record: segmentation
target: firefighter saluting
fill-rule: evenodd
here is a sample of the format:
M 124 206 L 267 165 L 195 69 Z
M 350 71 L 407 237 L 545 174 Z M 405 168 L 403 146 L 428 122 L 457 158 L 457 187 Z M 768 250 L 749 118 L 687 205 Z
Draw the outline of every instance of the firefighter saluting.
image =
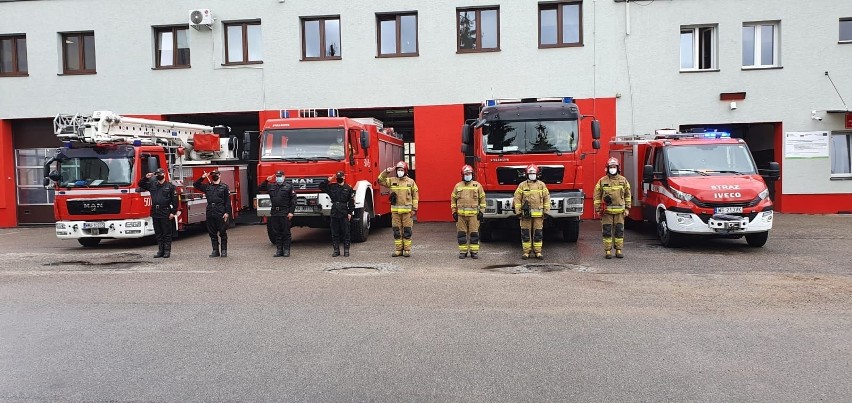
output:
M 271 203 L 271 207 L 270 216 L 267 222 L 268 227 L 273 236 L 276 247 L 276 252 L 273 257 L 290 257 L 291 238 L 290 223 L 294 214 L 296 202 L 296 193 L 291 184 L 285 183 L 285 179 L 284 172 L 279 170 L 274 176 L 268 176 L 259 187 L 259 191 L 267 191 L 270 197 Z
M 390 188 L 390 198 L 395 249 L 392 256 L 396 257 L 401 256 L 410 257 L 411 252 L 413 217 L 417 210 L 419 199 L 417 186 L 414 180 L 407 176 L 408 166 L 404 161 L 400 161 L 393 167 L 389 167 L 379 175 L 378 182 L 384 186 Z M 392 172 L 396 172 L 394 177 L 388 177 Z
M 525 168 L 527 179 L 520 184 L 514 194 L 514 210 L 520 217 L 520 222 L 523 254 L 521 259 L 528 259 L 531 255 L 539 259 L 543 259 L 542 249 L 543 243 L 543 222 L 545 213 L 550 207 L 550 198 L 549 191 L 544 182 L 539 180 L 539 169 L 535 164 L 531 164 Z
M 139 187 L 150 192 L 151 198 L 151 214 L 155 235 L 158 245 L 158 251 L 154 258 L 170 258 L 172 236 L 174 229 L 174 220 L 176 216 L 178 203 L 177 196 L 177 189 L 173 184 L 166 180 L 166 174 L 164 168 L 157 168 L 154 173 L 149 173 L 137 183 Z
M 465 164 L 462 168 L 462 180 L 456 184 L 451 194 L 451 206 L 453 217 L 457 227 L 457 237 L 459 249 L 459 259 L 464 259 L 469 252 L 472 259 L 478 259 L 479 246 L 479 224 L 486 206 L 485 194 L 481 184 L 473 179 L 473 168 Z
M 342 237 L 344 250 L 343 253 L 344 257 L 350 256 L 350 222 L 353 215 L 355 207 L 354 198 L 355 193 L 351 186 L 345 183 L 345 172 L 339 171 L 333 176 L 328 178 L 328 181 L 320 184 L 320 190 L 328 194 L 332 203 L 330 218 L 333 252 L 331 257 L 336 257 L 340 255 L 340 242 Z
M 612 259 L 613 244 L 615 248 L 615 257 L 623 258 L 624 217 L 628 214 L 631 203 L 631 191 L 629 182 L 624 176 L 620 175 L 619 162 L 616 158 L 610 158 L 606 165 L 606 174 L 597 183 L 594 190 L 594 205 L 595 211 L 601 211 L 602 233 L 606 259 Z
M 230 200 L 230 191 L 228 185 L 220 181 L 220 173 L 217 169 L 209 173 L 204 172 L 202 176 L 193 183 L 194 188 L 204 193 L 207 201 L 206 214 L 206 226 L 210 237 L 213 251 L 208 257 L 227 257 L 227 247 L 228 243 L 227 228 L 232 215 L 232 208 Z M 204 183 L 204 180 L 210 178 L 210 184 Z M 221 240 L 221 254 L 220 251 L 220 238 Z

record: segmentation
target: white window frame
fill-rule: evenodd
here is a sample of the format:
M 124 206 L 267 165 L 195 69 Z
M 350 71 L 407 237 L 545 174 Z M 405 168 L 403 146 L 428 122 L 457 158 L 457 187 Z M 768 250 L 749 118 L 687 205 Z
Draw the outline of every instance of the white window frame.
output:
M 780 21 L 765 21 L 761 22 L 753 22 L 743 23 L 743 28 L 748 27 L 754 27 L 754 42 L 753 56 L 755 64 L 753 65 L 742 65 L 742 69 L 761 69 L 781 67 L 780 58 Z M 761 51 L 762 49 L 760 45 L 762 38 L 762 33 L 759 27 L 769 25 L 773 26 L 773 64 L 769 65 L 765 65 L 761 64 Z
M 56 151 L 56 148 L 33 148 L 31 149 L 15 149 L 16 183 L 16 199 L 19 206 L 27 205 L 31 206 L 36 205 L 53 205 L 55 193 L 52 187 L 47 189 L 46 190 L 42 184 L 22 184 L 22 179 L 20 174 L 21 170 L 37 170 L 37 172 L 42 172 L 44 167 L 43 165 L 33 166 L 35 165 L 20 165 L 20 160 L 19 151 L 35 151 L 36 156 L 42 156 L 45 158 L 49 158 L 53 156 Z M 40 189 L 44 191 L 46 195 L 45 199 L 47 203 L 22 203 L 20 193 L 20 189 Z
M 705 25 L 681 26 L 680 31 L 680 36 L 686 31 L 691 31 L 693 37 L 692 40 L 692 48 L 693 56 L 692 58 L 693 68 L 686 68 L 680 67 L 680 71 L 686 71 L 690 72 L 695 71 L 718 71 L 718 25 L 714 24 L 707 24 Z M 709 28 L 712 30 L 711 41 L 711 66 L 708 68 L 702 68 L 698 67 L 700 58 L 700 47 L 701 41 L 699 31 L 703 28 Z M 682 53 L 678 64 L 684 59 Z
M 846 135 L 846 150 L 847 154 L 846 157 L 850 159 L 849 164 L 852 167 L 852 131 L 846 130 L 841 130 L 839 131 L 834 131 L 830 132 L 831 139 L 830 144 L 830 163 L 833 168 L 835 159 L 834 140 L 834 136 L 841 135 Z M 852 170 L 851 168 L 849 173 L 830 173 L 830 177 L 833 179 L 852 179 Z

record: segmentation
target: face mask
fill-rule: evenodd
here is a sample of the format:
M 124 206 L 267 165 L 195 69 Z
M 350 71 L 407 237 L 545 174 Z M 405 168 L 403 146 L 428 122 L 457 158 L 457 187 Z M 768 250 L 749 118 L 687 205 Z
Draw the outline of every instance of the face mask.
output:
M 276 177 L 276 183 L 279 184 L 279 185 L 284 183 L 284 179 L 286 178 L 282 177 Z
M 401 170 L 398 170 L 397 173 L 397 177 L 402 178 L 404 175 L 405 177 L 405 172 Z
M 159 175 L 156 175 L 157 180 L 161 181 L 164 180 L 165 176 L 166 175 L 161 174 L 157 174 Z
M 220 177 L 219 175 L 212 175 L 211 177 L 213 181 L 218 181 Z
M 611 168 L 608 168 L 608 173 L 611 175 L 616 175 L 617 173 L 617 168 L 613 167 L 609 167 Z
M 336 180 L 338 184 L 342 184 L 344 182 L 344 178 L 337 178 Z
M 467 174 L 463 176 L 464 180 L 464 181 L 468 182 L 472 180 L 472 176 L 471 174 Z
M 529 174 L 529 180 L 532 181 L 536 181 L 537 177 L 537 175 L 535 174 Z

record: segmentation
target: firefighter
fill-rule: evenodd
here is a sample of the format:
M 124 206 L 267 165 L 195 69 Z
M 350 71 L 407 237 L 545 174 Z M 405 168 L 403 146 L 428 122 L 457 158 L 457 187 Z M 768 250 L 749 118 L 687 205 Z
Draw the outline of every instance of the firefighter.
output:
M 151 198 L 151 214 L 155 235 L 158 245 L 158 251 L 154 258 L 170 258 L 172 237 L 173 232 L 175 229 L 173 220 L 176 218 L 178 204 L 176 187 L 166 179 L 166 174 L 164 168 L 157 168 L 155 172 L 146 174 L 145 178 L 140 179 L 138 183 L 139 187 L 150 192 Z
M 194 188 L 204 193 L 207 201 L 206 214 L 206 226 L 210 237 L 213 251 L 208 257 L 227 257 L 227 228 L 232 215 L 232 208 L 230 200 L 230 190 L 227 184 L 221 182 L 220 173 L 217 169 L 209 173 L 204 172 L 201 177 L 192 184 Z M 210 179 L 210 184 L 204 183 L 204 179 Z M 220 251 L 220 238 L 221 240 L 221 254 Z
M 603 243 L 606 259 L 611 259 L 613 246 L 615 247 L 615 257 L 623 259 L 624 219 L 628 215 L 631 202 L 631 191 L 629 182 L 624 176 L 620 175 L 620 164 L 616 158 L 610 158 L 606 165 L 606 174 L 597 183 L 594 190 L 594 208 L 601 213 Z
M 459 259 L 465 259 L 469 252 L 471 259 L 478 259 L 479 246 L 479 224 L 486 206 L 484 190 L 479 182 L 473 180 L 473 168 L 468 165 L 464 165 L 461 170 L 462 180 L 456 184 L 451 194 L 451 207 L 453 218 L 456 223 L 459 252 Z
M 274 242 L 276 246 L 276 252 L 273 257 L 290 257 L 291 237 L 290 225 L 294 214 L 296 202 L 296 193 L 291 184 L 285 183 L 285 177 L 284 172 L 279 170 L 274 176 L 268 176 L 259 187 L 259 191 L 267 191 L 270 197 L 271 203 L 271 211 L 267 224 L 269 231 L 273 236 Z
M 514 194 L 514 211 L 520 218 L 520 222 L 523 254 L 521 259 L 528 259 L 531 255 L 538 259 L 543 259 L 542 249 L 543 243 L 543 223 L 545 212 L 550 208 L 550 195 L 545 183 L 538 178 L 540 172 L 536 164 L 531 164 L 525 168 L 527 179 L 520 184 Z
M 400 161 L 393 167 L 389 167 L 379 175 L 378 180 L 381 185 L 390 188 L 390 198 L 395 249 L 392 256 L 396 257 L 401 256 L 410 257 L 412 239 L 413 215 L 417 213 L 419 199 L 417 186 L 414 180 L 407 176 L 408 166 L 404 161 Z M 387 177 L 394 172 L 395 176 Z
M 339 171 L 333 176 L 328 178 L 328 181 L 320 184 L 320 190 L 328 194 L 332 203 L 330 220 L 333 250 L 332 257 L 340 256 L 340 242 L 342 236 L 343 246 L 343 256 L 347 258 L 350 254 L 350 222 L 353 215 L 355 207 L 354 198 L 355 193 L 351 186 L 345 182 L 345 172 Z

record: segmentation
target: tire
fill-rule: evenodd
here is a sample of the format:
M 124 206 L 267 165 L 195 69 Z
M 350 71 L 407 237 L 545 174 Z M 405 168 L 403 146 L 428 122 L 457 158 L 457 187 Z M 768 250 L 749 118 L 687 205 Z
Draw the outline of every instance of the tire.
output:
M 657 225 L 657 234 L 662 244 L 666 247 L 672 248 L 676 248 L 682 245 L 683 241 L 683 236 L 676 233 L 671 232 L 668 228 L 666 220 L 665 212 L 661 210 L 659 217 Z
M 268 238 L 271 244 L 275 245 L 275 235 L 273 234 L 271 224 L 270 226 L 268 222 L 265 224 L 266 226 Z M 269 218 L 268 216 L 267 220 Z
M 752 247 L 760 247 L 764 246 L 768 239 L 768 231 L 764 232 L 750 234 L 746 234 L 745 237 L 748 245 Z
M 563 234 L 563 238 L 565 242 L 575 243 L 578 241 L 580 228 L 580 220 L 572 220 L 565 223 L 562 230 Z
M 368 237 L 373 217 L 373 211 L 372 200 L 368 198 L 365 202 L 365 207 L 360 209 L 355 209 L 355 215 L 356 219 L 352 221 L 351 236 L 352 242 L 360 243 L 366 241 Z
M 94 247 L 100 244 L 100 243 L 102 239 L 100 238 L 79 238 L 78 241 L 83 247 Z

